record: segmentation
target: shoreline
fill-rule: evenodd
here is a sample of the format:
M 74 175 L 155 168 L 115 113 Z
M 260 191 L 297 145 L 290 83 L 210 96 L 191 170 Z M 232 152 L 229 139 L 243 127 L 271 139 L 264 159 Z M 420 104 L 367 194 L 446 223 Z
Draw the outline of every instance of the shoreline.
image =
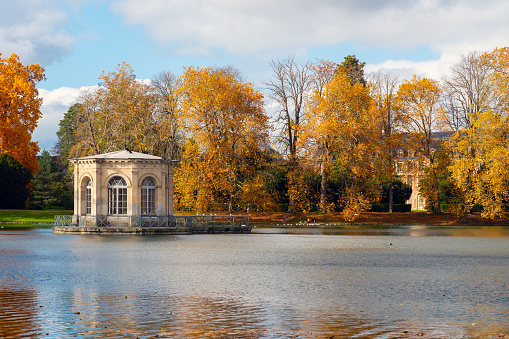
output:
M 446 213 L 436 215 L 420 211 L 412 212 L 396 212 L 391 214 L 383 212 L 363 212 L 353 222 L 346 222 L 341 215 L 341 213 L 334 213 L 322 214 L 317 212 L 307 213 L 260 212 L 249 213 L 243 212 L 232 213 L 233 216 L 250 216 L 251 227 L 308 228 L 321 228 L 328 227 L 332 228 L 349 227 L 381 227 L 427 226 L 444 227 L 470 227 L 493 226 L 509 227 L 509 217 L 493 219 L 482 219 L 479 214 L 467 215 L 463 215 L 457 218 L 454 215 Z M 29 220 L 17 220 L 18 218 L 0 218 L 0 227 L 5 229 L 8 228 L 50 228 L 54 226 L 53 222 L 48 220 L 48 215 L 40 218 L 32 214 Z M 175 215 L 193 215 L 193 213 L 176 212 Z M 210 213 L 210 215 L 230 215 L 225 212 L 223 213 Z
M 251 214 L 251 225 L 256 226 L 267 225 L 264 227 L 274 227 L 274 225 L 284 225 L 289 224 L 295 227 L 307 227 L 326 224 L 330 227 L 349 226 L 386 227 L 417 225 L 428 226 L 509 226 L 509 218 L 485 219 L 481 218 L 479 214 L 463 215 L 458 218 L 452 214 L 445 213 L 436 215 L 425 212 L 415 211 L 413 212 L 396 212 L 391 214 L 383 212 L 363 212 L 353 222 L 348 222 L 344 220 L 340 213 L 335 213 L 321 214 L 317 212 L 309 213 L 298 213 L 292 214 L 279 212 L 275 213 L 263 212 Z

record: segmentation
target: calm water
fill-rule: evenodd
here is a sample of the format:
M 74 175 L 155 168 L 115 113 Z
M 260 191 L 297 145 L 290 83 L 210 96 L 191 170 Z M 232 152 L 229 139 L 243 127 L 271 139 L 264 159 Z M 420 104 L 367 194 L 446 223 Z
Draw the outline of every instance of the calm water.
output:
M 157 336 L 163 338 L 414 338 L 488 338 L 509 337 L 509 228 L 430 229 L 419 227 L 402 228 L 294 229 L 255 229 L 256 235 L 102 236 L 54 235 L 47 228 L 24 231 L 0 230 L 0 338 L 69 338 L 144 338 Z

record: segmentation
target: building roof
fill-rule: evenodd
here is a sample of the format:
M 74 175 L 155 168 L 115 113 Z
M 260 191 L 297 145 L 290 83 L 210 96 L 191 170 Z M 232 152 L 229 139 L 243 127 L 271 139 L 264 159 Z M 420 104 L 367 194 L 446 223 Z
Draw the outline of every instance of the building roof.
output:
M 102 160 L 160 160 L 167 160 L 164 158 L 152 155 L 142 153 L 126 150 L 117 151 L 102 154 L 87 156 L 75 160 L 95 160 L 93 159 Z

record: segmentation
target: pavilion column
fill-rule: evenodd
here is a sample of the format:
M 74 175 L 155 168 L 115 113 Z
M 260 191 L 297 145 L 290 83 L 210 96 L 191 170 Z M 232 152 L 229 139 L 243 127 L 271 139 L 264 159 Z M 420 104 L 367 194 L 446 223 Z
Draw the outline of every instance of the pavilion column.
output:
M 80 215 L 81 213 L 81 192 L 79 178 L 79 167 L 75 161 L 74 163 L 74 215 Z
M 98 215 L 105 215 L 107 212 L 102 210 L 103 201 L 105 201 L 102 196 L 102 192 L 104 184 L 102 181 L 101 169 L 97 161 L 93 163 L 93 166 L 91 171 L 92 179 L 91 210 L 91 215 L 97 216 Z
M 141 215 L 141 204 L 140 206 L 141 196 L 139 181 L 140 176 L 138 170 L 132 170 L 131 175 L 131 189 L 128 188 L 128 212 L 127 210 L 128 215 Z
M 173 186 L 173 182 L 174 168 L 172 164 L 168 165 L 167 186 L 167 192 L 166 196 L 168 209 L 167 214 L 169 215 L 173 215 L 173 193 L 174 189 Z

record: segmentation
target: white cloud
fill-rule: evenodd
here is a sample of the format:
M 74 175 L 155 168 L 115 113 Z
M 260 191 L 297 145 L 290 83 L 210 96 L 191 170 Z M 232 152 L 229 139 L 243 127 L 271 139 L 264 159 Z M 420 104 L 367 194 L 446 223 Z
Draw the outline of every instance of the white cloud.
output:
M 400 78 L 400 80 L 409 79 L 415 74 L 440 80 L 443 75 L 447 73 L 452 65 L 459 61 L 459 56 L 462 54 L 452 55 L 445 53 L 437 60 L 421 61 L 397 60 L 388 60 L 378 64 L 368 64 L 365 68 L 366 72 L 371 72 L 382 71 L 397 74 Z
M 96 86 L 91 86 L 89 87 L 74 88 L 64 87 L 58 88 L 50 91 L 43 89 L 39 89 L 39 96 L 43 99 L 43 103 L 41 107 L 42 117 L 38 122 L 38 126 L 35 130 L 32 136 L 32 140 L 39 141 L 40 148 L 49 150 L 53 147 L 57 139 L 56 134 L 59 128 L 58 124 L 63 117 L 65 112 L 75 103 L 81 92 L 98 87 Z
M 215 51 L 222 50 L 244 57 L 263 52 L 286 51 L 292 55 L 298 50 L 312 46 L 326 47 L 352 41 L 361 47 L 395 48 L 403 50 L 425 46 L 442 56 L 440 62 L 452 55 L 457 59 L 461 53 L 467 53 L 473 50 L 490 50 L 499 45 L 506 44 L 509 33 L 509 21 L 505 17 L 509 10 L 509 2 L 502 0 L 486 0 L 481 2 L 476 0 L 455 1 L 451 0 L 361 0 L 357 1 L 341 0 L 267 0 L 249 1 L 227 0 L 199 0 L 195 1 L 179 0 L 117 0 L 112 3 L 112 10 L 125 18 L 127 24 L 142 25 L 154 40 L 164 45 L 174 46 L 176 51 L 191 54 L 214 55 Z M 443 67 L 431 63 L 416 64 L 416 67 L 436 72 Z
M 234 0 L 169 1 L 163 0 L 118 0 L 113 2 L 112 8 L 117 13 L 123 15 L 128 23 L 144 25 L 155 39 L 164 42 L 176 42 L 189 48 L 223 48 L 233 53 L 249 53 L 267 49 L 286 47 L 296 48 L 312 45 L 331 45 L 346 41 L 353 40 L 366 44 L 405 48 L 422 45 L 430 45 L 436 48 L 443 48 L 467 42 L 485 44 L 487 36 L 501 40 L 509 34 L 509 21 L 504 19 L 509 9 L 509 2 L 492 0 L 479 1 L 445 1 L 431 0 L 409 1 L 341 1 L 321 0 L 311 1 L 279 0 L 240 1 Z
M 53 4 L 43 0 L 18 0 L 2 6 L 0 13 L 0 52 L 5 56 L 15 53 L 19 55 L 23 63 L 39 63 L 43 65 L 47 65 L 59 59 L 64 55 L 69 52 L 73 38 L 62 30 L 68 23 L 68 18 L 65 12 L 56 8 Z

